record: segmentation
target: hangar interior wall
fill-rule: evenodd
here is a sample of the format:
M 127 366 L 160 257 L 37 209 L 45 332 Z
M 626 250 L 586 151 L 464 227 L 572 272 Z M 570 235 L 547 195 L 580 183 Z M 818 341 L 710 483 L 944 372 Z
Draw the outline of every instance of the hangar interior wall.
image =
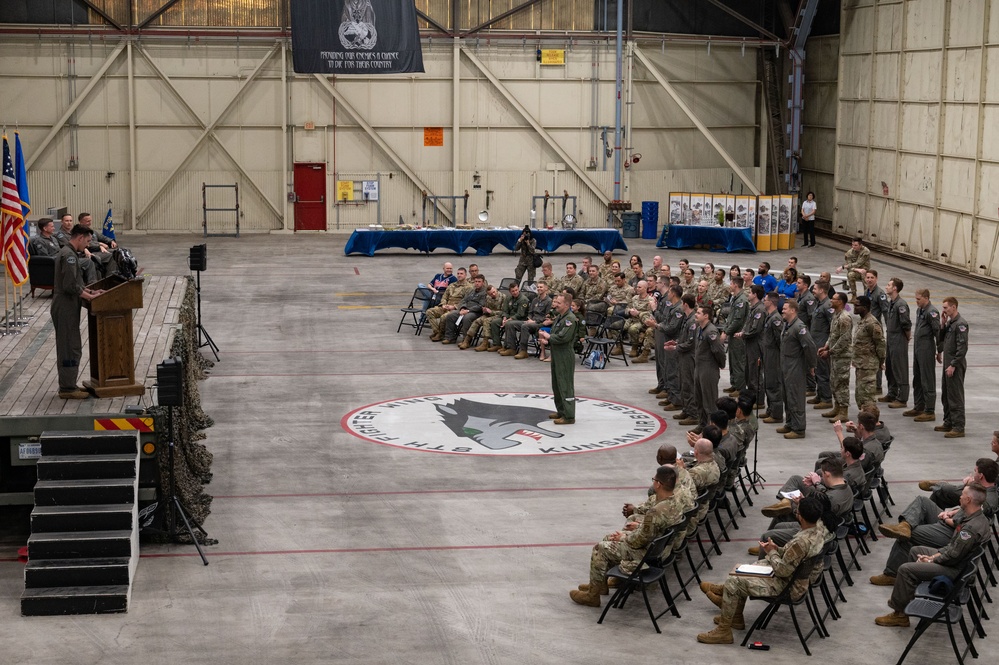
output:
M 871 243 L 978 274 L 999 278 L 999 202 L 999 6 L 990 0 L 843 0 L 840 45 L 833 232 L 867 237 Z
M 814 191 L 818 207 L 817 217 L 819 226 L 830 228 L 833 217 L 833 206 L 835 187 L 836 126 L 839 41 L 839 35 L 812 37 L 807 41 L 804 74 L 802 132 L 801 186 L 803 195 L 809 191 Z
M 176 38 L 5 37 L 0 47 L 0 119 L 9 129 L 18 126 L 29 162 L 29 184 L 36 213 L 56 204 L 101 215 L 111 199 L 119 228 L 149 231 L 201 231 L 201 184 L 240 184 L 242 231 L 267 231 L 294 227 L 289 196 L 293 161 L 327 163 L 328 230 L 350 229 L 377 222 L 377 205 L 336 205 L 336 179 L 381 179 L 381 222 L 419 222 L 423 195 L 315 77 L 293 74 L 287 40 L 228 43 Z M 568 44 L 565 67 L 540 66 L 533 43 L 467 40 L 463 44 L 533 116 L 595 185 L 595 193 L 570 169 L 548 170 L 564 161 L 464 53 L 458 56 L 458 82 L 454 76 L 455 49 L 452 40 L 424 39 L 426 75 L 329 79 L 339 92 L 435 195 L 458 195 L 469 189 L 469 219 L 488 205 L 491 224 L 525 224 L 534 194 L 567 192 L 577 196 L 582 226 L 605 226 L 607 213 L 600 196 L 613 197 L 613 162 L 602 157 L 601 127 L 607 127 L 614 142 L 614 40 Z M 760 133 L 756 48 L 663 41 L 639 46 L 750 178 L 759 187 Z M 625 175 L 625 199 L 664 201 L 669 190 L 748 191 L 696 127 L 636 59 L 633 76 L 631 137 L 622 143 L 642 157 Z M 424 127 L 443 127 L 443 147 L 424 146 Z M 456 86 L 459 111 L 457 151 L 452 112 Z M 474 173 L 479 172 L 481 189 L 473 189 Z M 75 113 L 59 124 L 76 99 Z

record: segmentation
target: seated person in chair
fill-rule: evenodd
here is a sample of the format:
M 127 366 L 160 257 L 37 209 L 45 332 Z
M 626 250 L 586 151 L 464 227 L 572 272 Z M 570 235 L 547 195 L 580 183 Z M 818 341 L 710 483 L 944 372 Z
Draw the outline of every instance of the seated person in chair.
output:
M 503 307 L 501 315 L 496 317 L 490 322 L 489 329 L 490 345 L 487 350 L 491 349 L 504 356 L 513 356 L 517 359 L 524 359 L 528 357 L 526 349 L 519 354 L 511 349 L 502 349 L 502 334 L 504 328 L 516 322 L 520 322 L 526 319 L 530 302 L 526 294 L 522 293 L 517 283 L 509 286 L 510 295 Z
M 553 320 L 551 316 L 552 304 L 552 299 L 546 282 L 542 279 L 537 282 L 537 296 L 530 302 L 525 320 L 515 320 L 508 322 L 505 328 L 503 343 L 503 348 L 497 349 L 500 353 L 505 349 L 514 351 L 513 355 L 526 354 L 530 337 L 535 334 L 544 326 L 550 326 Z
M 443 337 L 443 317 L 450 312 L 455 310 L 469 291 L 473 288 L 470 281 L 466 279 L 466 268 L 457 268 L 457 280 L 448 286 L 445 290 L 439 305 L 428 310 L 427 319 L 433 333 L 430 339 L 434 342 L 439 342 Z
M 916 588 L 920 582 L 931 580 L 941 575 L 954 579 L 983 543 L 992 537 L 990 521 L 981 509 L 985 499 L 985 490 L 975 483 L 964 487 L 960 501 L 960 508 L 954 530 L 948 542 L 939 548 L 917 546 L 908 550 L 907 561 L 899 566 L 897 575 L 893 580 L 893 591 L 888 603 L 893 612 L 875 619 L 876 625 L 890 627 L 909 627 L 909 618 L 905 611 L 910 601 L 914 598 Z
M 482 332 L 481 343 L 474 349 L 478 351 L 484 351 L 488 349 L 489 343 L 489 325 L 495 319 L 502 316 L 502 310 L 508 298 L 505 293 L 500 291 L 495 285 L 488 285 L 487 293 L 481 316 L 473 321 L 464 340 L 458 347 L 462 351 L 469 347 L 481 328 Z
M 644 516 L 639 526 L 631 531 L 617 531 L 610 533 L 594 546 L 591 553 L 589 572 L 589 582 L 570 592 L 570 598 L 578 604 L 599 608 L 601 604 L 600 596 L 608 593 L 607 571 L 617 564 L 624 573 L 632 573 L 644 556 L 646 550 L 653 540 L 665 534 L 669 528 L 680 522 L 683 517 L 683 506 L 680 498 L 675 495 L 677 472 L 673 467 L 659 466 L 653 479 L 657 500 Z
M 55 227 L 54 220 L 50 218 L 43 218 L 37 221 L 38 234 L 30 240 L 28 247 L 29 254 L 32 256 L 41 256 L 54 257 L 59 253 L 60 245 L 54 236 L 55 232 Z
M 486 279 L 480 272 L 473 279 L 473 290 L 467 293 L 455 310 L 448 313 L 444 318 L 444 338 L 441 344 L 460 344 L 465 338 L 472 323 L 482 314 L 487 292 Z
M 441 299 L 448 286 L 457 281 L 457 277 L 453 273 L 453 266 L 449 261 L 443 264 L 442 272 L 435 275 L 426 285 L 433 295 L 432 301 L 424 301 L 424 311 L 432 306 L 437 306 L 441 303 Z
M 773 569 L 774 577 L 758 577 L 729 575 L 723 584 L 701 583 L 700 587 L 710 601 L 721 609 L 720 615 L 715 617 L 716 626 L 712 631 L 697 635 L 697 642 L 709 644 L 733 644 L 733 628 L 738 630 L 745 629 L 744 608 L 748 597 L 770 597 L 780 593 L 793 581 L 792 598 L 799 598 L 807 592 L 809 581 L 806 577 L 792 580 L 798 566 L 822 553 L 829 532 L 821 522 L 823 511 L 822 502 L 816 497 L 807 497 L 801 500 L 796 518 L 801 530 L 782 548 L 771 541 L 759 544 L 765 554 L 764 559 Z
M 118 247 L 116 241 L 93 229 L 92 224 L 93 219 L 91 213 L 83 212 L 78 215 L 78 223 L 93 232 L 90 244 L 84 251 L 84 255 L 94 263 L 100 276 L 105 277 L 118 273 L 117 265 L 113 258 L 112 250 Z

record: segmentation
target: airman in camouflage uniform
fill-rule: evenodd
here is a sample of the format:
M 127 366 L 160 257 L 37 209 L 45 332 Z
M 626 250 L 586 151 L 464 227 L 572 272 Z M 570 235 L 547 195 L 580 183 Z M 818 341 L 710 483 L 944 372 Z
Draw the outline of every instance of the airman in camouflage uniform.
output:
M 623 309 L 630 303 L 631 299 L 635 294 L 635 289 L 626 282 L 624 273 L 618 272 L 613 277 L 613 283 L 608 289 L 606 298 L 610 306 L 615 309 L 620 305 Z
M 617 531 L 607 535 L 592 548 L 588 584 L 570 592 L 570 598 L 578 604 L 595 607 L 600 607 L 600 595 L 607 593 L 606 577 L 608 569 L 617 564 L 624 573 L 632 573 L 644 556 L 646 550 L 653 540 L 665 534 L 668 529 L 681 521 L 683 514 L 683 498 L 676 495 L 677 472 L 673 467 L 661 466 L 656 472 L 653 482 L 656 489 L 656 502 L 644 516 L 637 528 L 629 531 Z
M 646 363 L 650 357 L 646 351 L 644 358 L 639 359 L 646 334 L 650 333 L 644 321 L 651 315 L 652 307 L 647 290 L 647 284 L 644 280 L 637 283 L 635 294 L 631 297 L 626 314 L 628 318 L 624 325 L 624 330 L 627 334 L 632 348 L 630 354 L 637 362 Z
M 599 276 L 599 271 L 594 265 L 589 268 L 589 277 L 583 284 L 581 288 L 581 293 L 577 293 L 577 297 L 585 302 L 585 309 L 587 313 L 592 312 L 598 312 L 603 313 L 607 312 L 607 306 L 606 299 L 608 288 L 607 283 Z
M 481 327 L 484 333 L 480 344 L 475 350 L 487 350 L 489 346 L 489 327 L 492 321 L 501 315 L 506 299 L 506 294 L 499 291 L 496 286 L 492 285 L 488 288 L 482 316 L 473 321 L 463 342 L 457 347 L 461 350 L 467 349 L 470 344 L 475 338 Z
M 830 368 L 830 377 L 833 401 L 833 410 L 820 414 L 833 422 L 840 420 L 844 421 L 848 420 L 850 373 L 850 369 L 853 357 L 853 316 L 845 310 L 846 300 L 845 294 L 839 293 L 831 299 L 831 305 L 834 310 L 828 341 L 819 351 L 820 356 L 828 357 Z
M 725 279 L 725 270 L 720 268 L 715 270 L 708 287 L 707 296 L 710 301 L 715 304 L 715 311 L 714 318 L 719 324 L 722 323 L 722 308 L 726 303 L 730 294 Z
M 612 252 L 607 251 L 603 253 L 603 263 L 598 267 L 598 272 L 602 280 L 609 284 L 612 280 L 613 273 L 621 272 L 620 262 L 614 261 Z M 617 263 L 617 268 L 615 269 L 614 264 Z
M 883 366 L 886 356 L 886 343 L 881 325 L 869 313 L 870 301 L 866 296 L 859 296 L 855 311 L 860 318 L 854 337 L 854 356 L 853 365 L 856 369 L 856 380 L 855 395 L 858 408 L 876 404 L 876 370 Z
M 721 608 L 721 616 L 716 618 L 717 627 L 709 632 L 697 635 L 698 642 L 710 644 L 729 644 L 733 643 L 732 628 L 745 627 L 743 611 L 747 598 L 751 596 L 773 596 L 778 594 L 790 584 L 794 584 L 791 594 L 793 599 L 799 599 L 808 590 L 809 577 L 792 580 L 792 576 L 800 564 L 820 555 L 830 534 L 820 520 L 822 512 L 821 502 L 813 497 L 807 497 L 801 501 L 797 518 L 802 528 L 786 546 L 778 547 L 770 540 L 763 549 L 766 553 L 764 560 L 774 571 L 774 577 L 756 577 L 729 575 L 723 585 L 702 582 L 701 588 L 711 601 Z
M 466 279 L 467 275 L 465 268 L 459 268 L 456 273 L 457 280 L 446 288 L 438 306 L 431 308 L 426 312 L 427 320 L 434 332 L 430 339 L 435 342 L 442 341 L 444 330 L 444 324 L 443 317 L 449 312 L 457 308 L 467 294 L 474 289 L 470 281 Z
M 688 470 L 696 488 L 696 493 L 695 497 L 716 486 L 721 479 L 721 469 L 715 459 L 711 442 L 706 439 L 699 439 L 694 445 L 696 463 Z M 702 503 L 695 518 L 691 520 L 687 530 L 688 535 L 693 534 L 699 524 L 705 517 L 709 508 L 710 498 Z
M 579 298 L 581 293 L 582 287 L 585 279 L 576 271 L 576 264 L 572 262 L 566 263 L 566 275 L 559 281 L 556 291 L 552 291 L 550 295 L 554 298 L 556 296 L 567 288 L 571 289 L 574 294 L 573 298 Z
M 836 269 L 835 273 L 840 274 L 843 270 L 847 270 L 847 278 L 853 302 L 857 300 L 857 280 L 862 281 L 867 270 L 871 268 L 870 255 L 870 250 L 863 245 L 861 238 L 857 237 L 852 240 L 851 249 L 846 252 L 844 256 L 844 263 Z
M 561 280 L 553 274 L 553 266 L 549 261 L 542 264 L 542 276 L 538 278 L 537 283 L 545 283 L 548 288 L 548 294 L 557 294 L 560 290 L 560 286 Z
M 521 291 L 517 285 L 513 283 L 510 287 L 510 293 L 502 309 L 502 315 L 492 318 L 488 328 L 490 339 L 490 348 L 502 347 L 501 329 L 515 321 L 523 321 L 527 318 L 527 314 L 530 302 L 526 294 Z M 525 350 L 521 359 L 526 358 L 527 354 Z

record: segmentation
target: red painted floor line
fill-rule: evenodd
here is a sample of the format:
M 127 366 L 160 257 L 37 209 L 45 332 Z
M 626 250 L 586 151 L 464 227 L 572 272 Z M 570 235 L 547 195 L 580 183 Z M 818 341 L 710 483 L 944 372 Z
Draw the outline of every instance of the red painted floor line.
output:
M 390 376 L 403 375 L 426 376 L 432 373 L 425 371 L 416 371 L 412 372 L 365 372 L 343 373 L 255 373 L 223 374 L 212 372 L 212 378 L 266 378 L 289 377 L 340 377 L 369 376 Z M 477 370 L 461 371 L 451 369 L 447 370 L 449 375 L 464 374 L 484 375 L 505 374 L 550 374 L 550 370 L 547 366 L 538 370 L 506 371 L 489 371 Z M 603 373 L 614 372 L 637 372 L 655 373 L 654 368 L 640 370 L 610 369 L 601 370 Z
M 604 491 L 639 491 L 647 489 L 647 485 L 639 486 L 609 486 L 521 488 L 449 489 L 382 491 L 335 492 L 323 493 L 287 493 L 265 494 L 221 495 L 214 496 L 214 500 L 237 499 L 307 498 L 366 496 L 420 495 L 443 494 L 507 493 L 560 492 L 589 491 L 595 492 Z M 915 484 L 920 480 L 898 480 L 890 479 L 888 485 Z M 763 487 L 781 487 L 784 483 L 763 483 Z M 940 482 L 960 482 L 960 479 L 944 479 Z
M 222 552 L 207 550 L 206 554 L 213 556 L 289 555 L 304 554 L 341 554 L 390 552 L 437 551 L 452 551 L 477 550 L 543 548 L 574 547 L 593 547 L 593 542 L 581 543 L 538 543 L 483 545 L 429 546 L 354 548 L 305 549 L 293 550 L 253 551 L 226 551 Z M 139 558 L 165 558 L 199 556 L 196 551 L 186 552 L 141 554 Z

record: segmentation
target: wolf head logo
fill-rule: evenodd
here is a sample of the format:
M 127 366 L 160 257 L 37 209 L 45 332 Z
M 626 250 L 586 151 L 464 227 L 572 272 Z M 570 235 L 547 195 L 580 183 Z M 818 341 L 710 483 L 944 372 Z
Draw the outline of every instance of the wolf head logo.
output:
M 537 441 L 543 436 L 558 438 L 563 434 L 540 427 L 539 423 L 547 422 L 549 412 L 544 409 L 525 406 L 515 406 L 484 403 L 458 397 L 449 405 L 435 405 L 445 425 L 459 437 L 471 438 L 481 445 L 492 450 L 500 450 L 515 446 L 529 439 Z

